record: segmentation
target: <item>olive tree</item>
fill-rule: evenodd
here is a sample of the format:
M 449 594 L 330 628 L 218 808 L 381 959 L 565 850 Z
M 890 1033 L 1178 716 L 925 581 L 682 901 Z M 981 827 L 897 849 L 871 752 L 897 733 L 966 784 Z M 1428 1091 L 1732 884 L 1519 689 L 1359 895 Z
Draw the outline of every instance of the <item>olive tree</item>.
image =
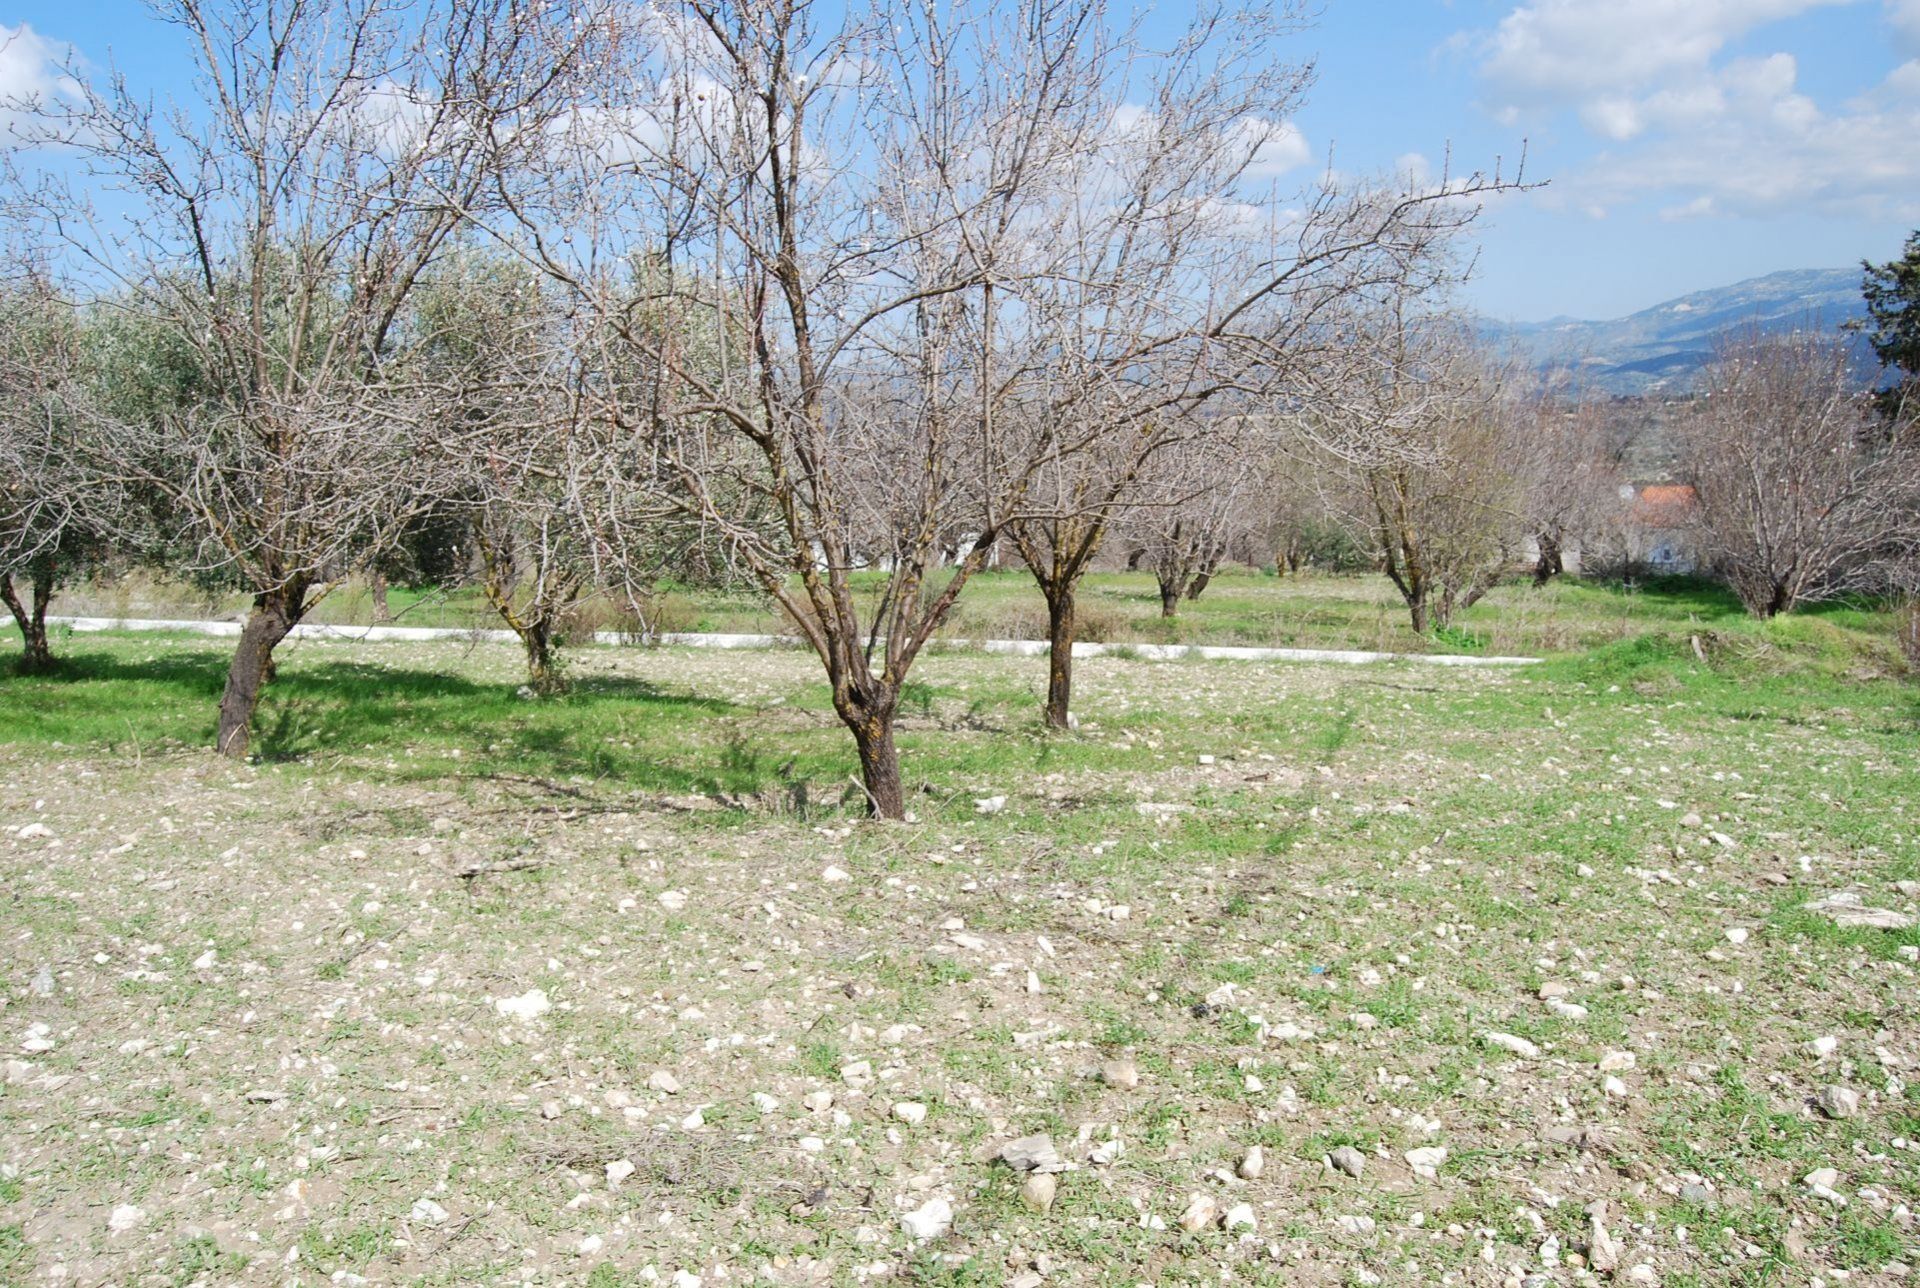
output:
M 47 629 L 48 607 L 57 585 L 87 568 L 104 551 L 103 524 L 118 505 L 112 482 L 91 475 L 76 437 L 82 427 L 83 390 L 79 319 L 59 297 L 45 272 L 34 264 L 17 264 L 0 285 L 0 594 L 22 635 L 21 670 L 31 673 L 50 669 L 54 661 Z
M 363 565 L 441 490 L 434 433 L 457 394 L 417 359 L 415 293 L 459 229 L 484 218 L 515 180 L 517 155 L 536 144 L 600 30 L 593 5 L 537 6 L 502 0 L 159 0 L 157 13 L 181 35 L 196 103 L 159 105 L 119 74 L 91 78 L 74 68 L 80 101 L 44 109 L 40 139 L 61 142 L 85 169 L 79 192 L 42 213 L 91 276 L 112 284 L 120 332 L 179 355 L 191 374 L 112 405 L 139 415 L 103 415 L 90 440 L 137 486 L 163 496 L 191 543 L 186 567 L 219 572 L 254 598 L 220 701 L 217 747 L 231 757 L 248 753 L 250 723 L 276 647 L 347 569 Z M 94 209 L 84 200 L 93 187 L 119 189 L 119 201 Z M 137 369 L 119 380 L 137 387 L 147 378 Z

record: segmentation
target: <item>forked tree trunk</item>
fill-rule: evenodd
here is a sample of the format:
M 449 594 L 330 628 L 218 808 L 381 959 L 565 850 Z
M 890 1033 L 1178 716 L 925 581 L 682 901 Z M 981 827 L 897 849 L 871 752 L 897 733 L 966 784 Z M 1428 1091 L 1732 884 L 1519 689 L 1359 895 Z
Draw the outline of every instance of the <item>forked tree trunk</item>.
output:
M 376 570 L 371 576 L 371 588 L 373 619 L 375 623 L 387 623 L 393 620 L 389 599 L 389 585 L 386 577 Z
M 44 673 L 52 668 L 53 661 L 46 629 L 46 614 L 54 586 L 55 573 L 49 568 L 35 573 L 31 586 L 31 607 L 24 605 L 16 593 L 11 574 L 0 576 L 0 595 L 13 615 L 22 634 L 23 652 L 19 667 L 24 674 Z
M 1161 605 L 1161 616 L 1167 620 L 1177 617 L 1180 589 L 1178 583 L 1161 576 L 1158 580 Z
M 273 651 L 298 622 L 305 606 L 306 584 L 299 582 L 277 590 L 256 595 L 253 609 L 245 623 L 232 661 L 220 704 L 216 746 L 220 753 L 232 759 L 244 759 L 250 751 L 251 725 L 262 687 L 273 675 Z
M 551 618 L 543 615 L 534 617 L 523 624 L 515 622 L 515 629 L 526 651 L 531 687 L 544 697 L 565 692 L 567 685 L 558 662 L 554 642 L 554 624 Z
M 1533 581 L 1535 586 L 1541 586 L 1564 572 L 1564 560 L 1561 545 L 1557 535 L 1542 531 L 1537 538 L 1539 552 L 1534 571 Z
M 1075 593 L 1072 587 L 1048 598 L 1049 620 L 1049 671 L 1045 721 L 1046 727 L 1063 730 L 1070 727 L 1072 679 L 1072 651 L 1076 636 Z
M 842 718 L 853 734 L 858 751 L 863 786 L 868 798 L 868 808 L 873 817 L 901 821 L 905 816 L 905 796 L 893 731 L 893 713 L 871 714 L 842 711 Z
M 1407 605 L 1410 613 L 1412 628 L 1417 635 L 1426 635 L 1432 624 L 1430 606 L 1424 594 L 1411 594 L 1406 596 Z

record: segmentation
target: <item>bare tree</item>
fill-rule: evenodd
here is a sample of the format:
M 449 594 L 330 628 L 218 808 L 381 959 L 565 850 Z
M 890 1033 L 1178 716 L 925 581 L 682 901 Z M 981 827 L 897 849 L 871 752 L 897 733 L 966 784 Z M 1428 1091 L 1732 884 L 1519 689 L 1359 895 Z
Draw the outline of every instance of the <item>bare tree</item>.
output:
M 1082 450 L 1034 452 L 1035 477 L 1006 532 L 1049 606 L 1049 673 L 1045 720 L 1054 729 L 1069 725 L 1078 584 L 1119 522 L 1176 505 L 1179 535 L 1158 529 L 1152 549 L 1181 588 L 1162 601 L 1170 616 L 1181 593 L 1199 594 L 1224 551 L 1232 504 L 1213 512 L 1208 505 L 1233 497 L 1181 496 L 1179 480 L 1226 462 L 1240 462 L 1258 428 L 1243 409 L 1280 397 L 1296 397 L 1324 334 L 1324 315 L 1357 294 L 1429 294 L 1455 275 L 1449 252 L 1456 236 L 1477 214 L 1477 197 L 1519 182 L 1477 175 L 1432 185 L 1358 184 L 1325 173 L 1281 206 L 1271 189 L 1246 200 L 1261 154 L 1219 144 L 1255 124 L 1256 99 L 1223 97 L 1218 82 L 1158 92 L 1148 115 L 1088 147 L 1075 181 L 1071 218 L 1053 228 L 1050 266 L 1009 286 L 1020 303 L 1025 350 L 1041 364 L 1022 381 L 1029 393 L 1001 427 L 1009 442 L 1038 428 L 1040 441 L 1077 443 Z M 1261 93 L 1275 115 L 1298 104 L 1308 83 L 1304 73 L 1269 63 Z M 1202 22 L 1194 31 L 1213 39 L 1219 32 Z
M 1335 240 L 1361 224 L 1412 247 L 1464 218 L 1418 197 L 1389 200 L 1329 189 L 1278 238 L 1279 204 L 1246 183 L 1297 99 L 1301 73 L 1272 59 L 1276 18 L 1267 5 L 1209 5 L 1159 54 L 1087 0 L 930 4 L 832 12 L 810 0 L 755 4 L 686 0 L 647 10 L 645 67 L 621 66 L 554 144 L 555 175 L 541 206 L 522 207 L 527 253 L 597 312 L 653 386 L 591 420 L 604 431 L 605 488 L 666 482 L 661 495 L 712 535 L 782 609 L 825 666 L 836 712 L 853 736 L 871 809 L 890 818 L 905 813 L 893 722 L 910 667 L 1012 522 L 1056 512 L 1099 515 L 1071 483 L 1049 498 L 1040 485 L 1086 455 L 1128 458 L 1159 435 L 1159 417 L 1235 384 L 1249 348 L 1275 352 L 1291 311 L 1274 302 L 1341 257 Z M 643 247 L 651 272 L 637 300 L 617 266 Z
M 1860 393 L 1845 345 L 1836 337 L 1802 330 L 1784 335 L 1747 334 L 1724 344 L 1704 376 L 1702 393 L 1678 421 L 1680 476 L 1695 492 L 1695 536 L 1709 566 L 1725 579 L 1751 615 L 1768 618 L 1805 602 L 1884 585 L 1891 569 L 1920 546 L 1920 451 L 1911 423 L 1876 416 L 1872 400 Z
M 1518 550 L 1525 531 L 1525 478 L 1513 468 L 1518 426 L 1507 371 L 1470 341 L 1463 327 L 1408 312 L 1408 301 L 1401 299 L 1358 315 L 1342 329 L 1342 360 L 1326 365 L 1319 393 L 1301 420 L 1308 441 L 1335 475 L 1356 535 L 1363 535 L 1404 601 L 1417 634 L 1444 627 L 1489 591 Z
M 132 207 L 90 218 L 82 200 L 44 213 L 94 275 L 119 283 L 111 302 L 122 331 L 168 347 L 191 370 L 187 381 L 122 402 L 97 435 L 125 478 L 161 493 L 190 526 L 195 564 L 234 577 L 254 598 L 220 703 L 218 749 L 233 757 L 247 754 L 250 722 L 276 646 L 345 569 L 365 562 L 435 491 L 427 431 L 453 397 L 413 360 L 413 293 L 456 231 L 497 203 L 517 150 L 536 145 L 599 30 L 591 7 L 521 5 L 515 0 L 162 0 L 157 11 L 182 35 L 200 105 L 160 108 L 118 74 L 87 86 L 82 104 L 43 123 L 82 158 L 91 182 L 129 193 Z
M 1247 506 L 1258 475 L 1256 469 L 1266 446 L 1243 418 L 1234 434 L 1231 430 L 1182 443 L 1158 455 L 1151 464 L 1150 476 L 1126 522 L 1128 540 L 1142 552 L 1141 561 L 1155 576 L 1163 619 L 1178 616 L 1180 599 L 1197 599 L 1226 556 L 1236 527 L 1248 523 Z

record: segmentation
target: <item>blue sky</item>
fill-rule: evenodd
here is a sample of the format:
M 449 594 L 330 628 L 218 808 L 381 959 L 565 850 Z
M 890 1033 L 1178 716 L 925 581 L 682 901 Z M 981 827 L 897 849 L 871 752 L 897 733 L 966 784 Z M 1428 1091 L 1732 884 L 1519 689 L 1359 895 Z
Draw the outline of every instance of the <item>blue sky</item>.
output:
M 1547 186 L 1497 203 L 1480 230 L 1477 274 L 1465 302 L 1497 316 L 1535 320 L 1557 315 L 1610 318 L 1691 291 L 1781 269 L 1838 266 L 1893 256 L 1920 220 L 1920 0 L 1407 0 L 1327 0 L 1317 22 L 1277 55 L 1317 61 L 1318 80 L 1296 123 L 1304 142 L 1297 174 L 1304 180 L 1328 157 L 1342 171 L 1375 172 L 1437 166 L 1450 148 L 1456 170 L 1472 170 L 1527 152 L 1527 176 Z M 97 67 L 112 60 L 136 82 L 163 92 L 178 88 L 177 37 L 135 0 L 12 0 L 0 17 L 0 95 L 34 86 L 46 50 L 70 43 Z M 1177 21 L 1183 7 L 1163 4 L 1148 29 Z

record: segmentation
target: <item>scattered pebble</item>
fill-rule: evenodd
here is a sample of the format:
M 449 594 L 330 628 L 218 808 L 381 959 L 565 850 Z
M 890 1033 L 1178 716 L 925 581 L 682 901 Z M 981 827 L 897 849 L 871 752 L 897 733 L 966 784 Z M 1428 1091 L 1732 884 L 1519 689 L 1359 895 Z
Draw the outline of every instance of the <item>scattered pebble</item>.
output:
M 1202 1193 L 1190 1194 L 1188 1205 L 1179 1217 L 1177 1223 L 1181 1228 L 1189 1233 L 1198 1233 L 1211 1225 L 1219 1212 L 1217 1205 L 1211 1197 Z
M 1857 1116 L 1860 1106 L 1860 1098 L 1857 1092 L 1843 1086 L 1829 1085 L 1821 1091 L 1817 1099 L 1818 1108 L 1830 1119 L 1847 1119 Z
M 1509 1052 L 1526 1059 L 1536 1059 L 1540 1053 L 1538 1046 L 1525 1038 L 1501 1032 L 1488 1032 L 1483 1035 L 1483 1040 L 1489 1045 Z
M 946 1199 L 937 1197 L 900 1217 L 900 1225 L 907 1235 L 917 1241 L 925 1241 L 941 1237 L 950 1231 L 954 1215 L 951 1205 Z
M 1003 1163 L 1017 1171 L 1060 1171 L 1063 1163 L 1050 1136 L 1043 1134 L 1034 1134 L 1011 1141 L 1002 1147 L 997 1156 Z
M 536 988 L 518 996 L 495 1000 L 495 1009 L 502 1017 L 524 1020 L 532 1020 L 551 1010 L 551 1003 L 544 990 Z

